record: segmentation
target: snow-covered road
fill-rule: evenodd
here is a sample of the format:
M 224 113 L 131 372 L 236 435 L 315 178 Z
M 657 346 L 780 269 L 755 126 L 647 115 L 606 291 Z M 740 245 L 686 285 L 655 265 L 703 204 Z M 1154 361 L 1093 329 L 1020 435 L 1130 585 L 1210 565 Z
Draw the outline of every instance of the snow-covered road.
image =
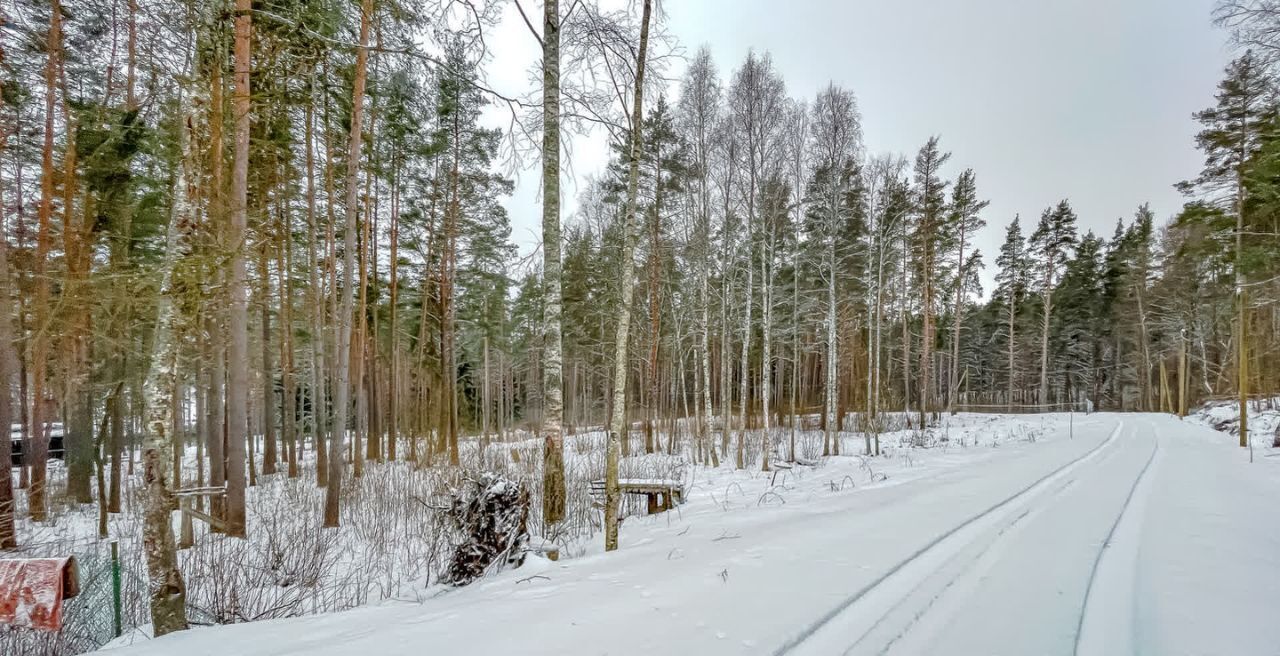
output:
M 1221 434 L 1165 416 L 1097 414 L 1082 418 L 1052 422 L 1047 439 L 935 456 L 930 463 L 893 473 L 885 483 L 844 491 L 840 463 L 812 472 L 785 490 L 786 504 L 757 508 L 762 481 L 709 480 L 693 491 L 680 516 L 627 521 L 621 551 L 553 563 L 541 562 L 429 601 L 320 616 L 190 631 L 126 648 L 127 654 L 261 654 L 537 654 L 762 653 L 815 654 L 1172 654 L 1280 655 L 1280 458 L 1261 453 L 1256 463 Z M 734 506 L 731 497 L 751 498 Z
M 1196 430 L 1165 416 L 1121 417 L 1108 439 L 923 547 L 857 592 L 813 631 L 800 634 L 777 652 L 801 654 L 1280 654 L 1280 628 L 1267 619 L 1280 602 L 1280 490 L 1237 452 L 1209 442 Z

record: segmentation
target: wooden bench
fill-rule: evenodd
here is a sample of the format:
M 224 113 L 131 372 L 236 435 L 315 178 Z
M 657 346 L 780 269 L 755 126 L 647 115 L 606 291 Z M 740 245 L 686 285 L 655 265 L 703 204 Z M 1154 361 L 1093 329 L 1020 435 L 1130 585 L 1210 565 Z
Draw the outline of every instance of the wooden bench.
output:
M 189 488 L 176 490 L 174 494 L 178 500 L 181 517 L 179 549 L 191 548 L 194 544 L 193 519 L 199 519 L 207 523 L 210 527 L 225 531 L 225 525 L 219 518 L 196 509 L 193 502 L 197 497 L 225 497 L 225 487 L 215 486 L 211 487 Z
M 683 503 L 683 484 L 678 481 L 655 479 L 619 479 L 619 493 L 647 497 L 647 514 L 654 514 L 672 509 L 675 505 Z M 591 481 L 590 495 L 596 500 L 596 505 L 603 507 L 606 488 L 606 481 L 602 480 Z

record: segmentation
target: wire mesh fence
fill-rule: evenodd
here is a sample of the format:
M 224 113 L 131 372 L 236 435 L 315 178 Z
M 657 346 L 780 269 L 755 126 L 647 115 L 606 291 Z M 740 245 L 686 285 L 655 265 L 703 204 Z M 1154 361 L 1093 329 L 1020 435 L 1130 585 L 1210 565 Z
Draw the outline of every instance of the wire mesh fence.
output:
M 139 544 L 132 541 L 111 541 L 92 539 L 60 539 L 26 544 L 16 551 L 0 553 L 0 558 L 34 558 L 74 556 L 78 566 L 80 589 L 78 596 L 64 601 L 62 629 L 53 632 L 16 627 L 0 627 L 0 654 L 7 656 L 64 656 L 96 650 L 121 634 L 149 622 L 145 566 Z

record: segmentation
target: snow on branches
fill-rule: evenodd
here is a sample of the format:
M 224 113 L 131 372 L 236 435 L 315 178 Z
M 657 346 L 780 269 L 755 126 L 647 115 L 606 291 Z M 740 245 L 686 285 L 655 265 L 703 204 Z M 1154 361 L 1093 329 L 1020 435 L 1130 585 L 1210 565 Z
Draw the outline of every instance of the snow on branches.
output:
M 481 577 L 492 567 L 499 569 L 507 565 L 517 567 L 523 562 L 528 535 L 529 491 L 520 483 L 489 472 L 485 472 L 476 477 L 467 477 L 459 490 L 455 492 L 446 514 L 465 538 L 456 547 L 451 561 L 444 575 L 444 580 L 455 585 L 466 585 Z

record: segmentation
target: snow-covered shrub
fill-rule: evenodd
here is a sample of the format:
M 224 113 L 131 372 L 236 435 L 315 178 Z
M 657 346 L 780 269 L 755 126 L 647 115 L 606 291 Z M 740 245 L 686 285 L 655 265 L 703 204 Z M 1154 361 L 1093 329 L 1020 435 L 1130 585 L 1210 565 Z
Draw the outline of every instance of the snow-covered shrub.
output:
M 489 472 L 485 472 L 473 477 L 468 477 L 454 495 L 446 513 L 463 537 L 462 542 L 456 546 L 452 558 L 444 575 L 444 580 L 455 585 L 466 585 L 483 576 L 491 567 L 518 566 L 523 563 L 524 547 L 528 540 L 529 493 L 520 483 Z

